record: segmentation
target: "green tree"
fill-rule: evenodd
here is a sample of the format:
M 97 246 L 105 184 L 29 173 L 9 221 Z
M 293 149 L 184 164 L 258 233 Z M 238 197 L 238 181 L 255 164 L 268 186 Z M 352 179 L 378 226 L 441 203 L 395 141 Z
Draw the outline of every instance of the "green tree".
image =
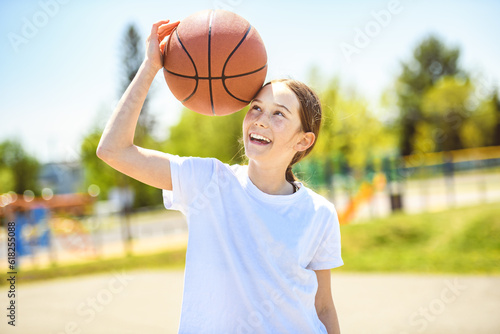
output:
M 470 117 L 466 121 L 462 130 L 463 136 L 464 134 L 465 147 L 473 147 L 488 146 L 492 145 L 496 146 L 500 145 L 500 102 L 498 99 L 498 92 L 495 91 L 491 96 L 479 102 L 477 106 L 472 108 Z
M 459 48 L 447 48 L 436 36 L 429 36 L 419 44 L 414 51 L 413 56 L 409 61 L 401 63 L 402 68 L 401 73 L 397 79 L 395 88 L 398 98 L 398 105 L 400 112 L 400 117 L 399 121 L 400 129 L 400 141 L 399 146 L 400 154 L 405 155 L 411 154 L 414 150 L 416 145 L 415 140 L 418 125 L 423 121 L 422 108 L 421 104 L 423 95 L 443 76 L 457 76 L 466 79 L 466 74 L 458 67 L 458 60 L 460 53 Z
M 500 98 L 498 95 L 498 89 L 495 89 L 495 92 L 491 100 L 492 106 L 493 106 L 494 120 L 494 127 L 491 145 L 498 146 L 500 146 Z
M 355 95 L 347 96 L 341 92 L 339 82 L 335 79 L 319 94 L 322 105 L 323 113 L 323 121 L 318 140 L 312 154 L 313 157 L 320 159 L 334 155 L 340 155 L 345 157 L 350 166 L 360 170 L 364 169 L 371 159 L 375 156 L 386 153 L 393 147 L 395 140 L 395 134 L 385 128 L 381 121 L 377 119 L 366 102 L 361 98 Z
M 177 155 L 184 156 L 214 157 L 226 163 L 240 163 L 245 160 L 244 149 L 242 143 L 242 123 L 248 109 L 248 107 L 231 115 L 221 116 L 210 116 L 202 115 L 184 108 L 179 122 L 170 128 L 170 135 L 163 148 L 166 152 Z
M 468 80 L 458 80 L 450 75 L 442 78 L 429 89 L 425 93 L 422 98 L 421 107 L 422 113 L 428 125 L 431 129 L 432 138 L 435 144 L 434 151 L 444 151 L 455 150 L 464 148 L 464 135 L 462 131 L 464 123 L 470 118 L 471 111 L 466 108 L 466 102 L 470 97 L 473 90 L 472 83 Z
M 36 158 L 33 157 L 26 153 L 22 146 L 19 142 L 8 140 L 0 143 L 0 180 L 5 179 L 6 183 L 1 182 L 0 187 L 1 192 L 13 191 L 19 194 L 21 194 L 28 189 L 39 193 L 38 177 L 40 165 Z
M 98 144 L 102 135 L 102 128 L 95 128 L 86 135 L 81 145 L 81 159 L 84 167 L 85 181 L 87 185 L 94 184 L 100 186 L 102 197 L 107 197 L 110 190 L 115 187 L 128 188 L 132 188 L 134 192 L 134 207 L 140 207 L 151 206 L 161 204 L 162 199 L 160 190 L 146 185 L 115 170 L 97 157 L 96 152 Z M 154 141 L 148 136 L 149 142 L 144 143 L 146 148 L 161 150 L 160 144 Z
M 328 83 L 326 87 L 323 87 L 321 91 L 317 91 L 322 107 L 322 121 L 319 136 L 311 155 L 318 157 L 323 157 L 328 156 L 332 153 L 333 147 L 331 146 L 337 138 L 337 135 L 335 126 L 342 116 L 340 116 L 338 108 L 338 101 L 340 98 L 340 86 L 338 78 L 334 78 Z M 310 76 L 313 77 L 317 74 L 313 71 Z

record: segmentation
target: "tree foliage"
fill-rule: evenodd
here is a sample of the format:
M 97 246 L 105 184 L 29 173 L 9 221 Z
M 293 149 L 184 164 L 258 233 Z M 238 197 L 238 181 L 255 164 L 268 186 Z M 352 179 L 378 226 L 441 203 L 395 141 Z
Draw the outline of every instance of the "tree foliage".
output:
M 161 204 L 161 194 L 160 190 L 146 185 L 127 176 L 115 170 L 97 157 L 96 152 L 98 144 L 102 135 L 102 129 L 96 128 L 84 137 L 81 147 L 81 158 L 85 171 L 85 181 L 87 185 L 96 184 L 101 188 L 102 198 L 107 198 L 110 190 L 116 187 L 123 188 L 132 188 L 135 194 L 134 207 L 140 207 L 156 205 Z M 158 143 L 146 143 L 146 147 L 152 149 L 159 149 Z
M 334 81 L 320 93 L 320 95 L 323 111 L 323 121 L 318 140 L 313 151 L 313 156 L 317 158 L 324 157 L 339 156 L 343 156 L 351 167 L 362 169 L 376 156 L 389 152 L 394 144 L 394 133 L 385 129 L 381 121 L 373 114 L 365 100 L 354 95 L 350 96 L 341 93 L 339 86 L 338 81 Z
M 462 132 L 464 124 L 470 117 L 471 113 L 475 110 L 468 110 L 465 106 L 472 92 L 473 88 L 469 80 L 458 80 L 450 75 L 442 78 L 429 89 L 425 93 L 422 98 L 421 105 L 422 114 L 424 117 L 426 126 L 430 128 L 431 138 L 434 143 L 433 151 L 445 151 L 461 149 L 465 147 L 464 144 L 466 141 Z
M 0 192 L 4 192 L 13 191 L 21 195 L 26 190 L 31 190 L 39 193 L 38 176 L 40 165 L 36 158 L 29 155 L 23 148 L 19 142 L 8 140 L 0 143 Z
M 489 145 L 500 146 L 500 98 L 496 89 L 491 99 L 489 103 L 490 103 L 493 115 L 493 132 L 491 144 Z
M 186 109 L 183 110 L 179 123 L 170 128 L 170 136 L 163 148 L 168 153 L 184 156 L 214 157 L 226 163 L 241 163 L 245 159 L 242 141 L 242 123 L 248 109 L 248 107 L 240 111 L 226 116 L 210 116 L 202 115 Z
M 395 89 L 398 97 L 398 106 L 400 110 L 400 140 L 399 147 L 401 155 L 409 155 L 414 151 L 416 143 L 415 144 L 416 131 L 419 124 L 423 119 L 422 110 L 422 98 L 431 87 L 443 76 L 457 76 L 465 79 L 466 75 L 458 66 L 458 61 L 461 51 L 457 48 L 449 48 L 435 36 L 429 36 L 418 45 L 413 53 L 413 57 L 409 60 L 401 63 L 401 73 L 396 81 Z

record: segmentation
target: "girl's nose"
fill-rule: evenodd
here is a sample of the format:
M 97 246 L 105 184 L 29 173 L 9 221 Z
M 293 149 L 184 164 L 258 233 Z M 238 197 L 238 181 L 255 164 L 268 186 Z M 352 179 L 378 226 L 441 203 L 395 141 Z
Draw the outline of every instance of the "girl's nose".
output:
M 268 126 L 268 115 L 267 117 L 266 113 L 261 113 L 255 120 L 254 124 L 257 126 L 265 128 L 269 127 Z

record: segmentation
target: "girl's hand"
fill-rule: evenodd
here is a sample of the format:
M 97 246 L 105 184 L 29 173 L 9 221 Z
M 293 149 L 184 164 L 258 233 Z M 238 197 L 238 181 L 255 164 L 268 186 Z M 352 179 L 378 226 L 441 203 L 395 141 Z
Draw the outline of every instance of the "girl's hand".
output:
M 167 38 L 177 26 L 180 22 L 179 21 L 172 23 L 168 20 L 163 20 L 153 24 L 150 36 L 148 38 L 146 44 L 147 44 L 146 51 L 146 57 L 145 61 L 151 66 L 155 73 L 163 67 L 163 50 L 168 38 Z

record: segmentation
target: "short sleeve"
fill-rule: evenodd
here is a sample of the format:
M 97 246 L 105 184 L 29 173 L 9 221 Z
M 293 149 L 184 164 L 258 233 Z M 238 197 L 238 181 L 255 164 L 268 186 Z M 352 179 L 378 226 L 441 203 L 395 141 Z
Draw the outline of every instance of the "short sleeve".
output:
M 197 197 L 210 182 L 212 180 L 214 172 L 214 158 L 184 157 L 180 157 L 176 155 L 169 155 L 172 184 L 172 190 L 163 190 L 163 200 L 165 208 L 180 211 L 186 215 L 188 214 L 190 205 L 195 201 Z
M 326 223 L 326 227 L 325 229 L 319 245 L 312 259 L 308 265 L 307 269 L 317 270 L 330 269 L 344 265 L 341 255 L 341 241 L 339 223 L 336 211 L 334 211 L 330 216 Z

